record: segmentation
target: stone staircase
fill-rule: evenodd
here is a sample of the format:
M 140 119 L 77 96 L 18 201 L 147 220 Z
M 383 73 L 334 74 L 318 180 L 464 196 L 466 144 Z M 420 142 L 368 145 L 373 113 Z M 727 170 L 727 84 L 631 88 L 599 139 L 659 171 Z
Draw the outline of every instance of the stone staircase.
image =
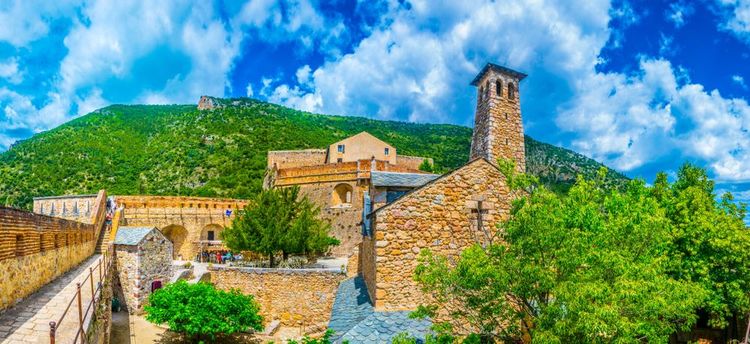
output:
M 99 235 L 98 240 L 96 244 L 95 250 L 95 254 L 101 254 L 107 251 L 107 247 L 110 241 L 110 235 L 112 224 L 110 223 L 105 223 L 102 227 L 101 232 Z

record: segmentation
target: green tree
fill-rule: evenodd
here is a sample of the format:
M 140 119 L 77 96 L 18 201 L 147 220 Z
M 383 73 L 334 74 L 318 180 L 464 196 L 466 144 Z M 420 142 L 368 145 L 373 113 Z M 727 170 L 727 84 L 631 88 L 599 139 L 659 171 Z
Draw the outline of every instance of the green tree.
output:
M 746 315 L 750 310 L 750 231 L 743 221 L 746 214 L 745 206 L 734 202 L 731 194 L 725 193 L 718 201 L 714 191 L 714 183 L 709 179 L 705 170 L 690 164 L 685 164 L 679 170 L 676 181 L 671 184 L 667 181 L 667 176 L 662 173 L 657 176 L 652 193 L 664 209 L 671 224 L 671 240 L 673 244 L 669 253 L 671 263 L 670 276 L 698 283 L 708 292 L 708 296 L 700 307 L 709 314 L 709 324 L 722 329 L 733 322 L 727 321 L 736 315 Z
M 251 329 L 258 331 L 263 329 L 262 318 L 259 314 L 259 306 L 251 295 L 244 295 L 237 290 L 227 291 L 217 290 L 213 285 L 206 283 L 189 284 L 184 281 L 178 281 L 156 291 L 149 296 L 148 303 L 144 308 L 147 321 L 157 324 L 167 324 L 171 331 L 186 335 L 193 342 L 206 339 L 214 340 L 217 335 L 229 335 Z
M 311 255 L 323 253 L 330 247 L 339 243 L 337 239 L 329 236 L 330 225 L 327 221 L 319 219 L 319 209 L 305 196 L 299 194 L 299 187 L 293 187 L 263 190 L 250 199 L 245 209 L 234 220 L 231 226 L 222 233 L 223 239 L 228 247 L 233 250 L 248 250 L 268 255 L 271 268 L 275 266 L 275 255 L 281 252 L 284 260 L 291 254 L 300 254 Z
M 422 171 L 432 173 L 436 171 L 435 166 L 431 163 L 429 159 L 424 159 L 420 165 L 419 165 L 418 169 Z
M 483 247 L 476 245 L 464 250 L 457 259 L 449 259 L 426 250 L 421 253 L 415 277 L 425 291 L 433 295 L 436 303 L 419 307 L 418 315 L 446 314 L 457 320 L 452 324 L 466 324 L 455 331 L 461 333 L 477 333 L 484 343 L 496 340 L 522 340 L 528 343 L 603 343 L 666 342 L 670 334 L 690 327 L 696 320 L 695 309 L 705 301 L 706 293 L 700 284 L 684 279 L 673 278 L 668 273 L 672 263 L 666 258 L 672 247 L 669 220 L 643 181 L 632 181 L 622 192 L 601 187 L 606 179 L 603 172 L 594 181 L 580 179 L 564 197 L 532 183 L 533 179 L 513 174 L 512 164 L 501 163 L 510 185 L 516 189 L 524 189 L 524 196 L 514 201 L 510 219 L 499 225 L 502 240 Z

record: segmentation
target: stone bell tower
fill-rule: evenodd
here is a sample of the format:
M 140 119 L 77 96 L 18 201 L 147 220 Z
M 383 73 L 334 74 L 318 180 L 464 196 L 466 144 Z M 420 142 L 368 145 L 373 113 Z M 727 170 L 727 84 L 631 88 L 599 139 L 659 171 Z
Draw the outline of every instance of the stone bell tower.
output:
M 494 163 L 500 158 L 511 159 L 515 161 L 517 170 L 525 173 L 526 159 L 525 161 L 524 133 L 522 121 L 520 103 L 519 82 L 527 76 L 522 73 L 488 62 L 470 84 L 478 88 L 477 102 L 470 157 L 471 160 L 482 157 Z

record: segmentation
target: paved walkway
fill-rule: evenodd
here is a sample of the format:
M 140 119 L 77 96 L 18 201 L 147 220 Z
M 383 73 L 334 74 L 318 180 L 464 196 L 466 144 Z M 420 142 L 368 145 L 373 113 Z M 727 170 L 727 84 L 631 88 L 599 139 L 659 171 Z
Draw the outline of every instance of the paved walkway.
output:
M 53 321 L 57 322 L 70 301 L 76 293 L 76 283 L 84 280 L 89 275 L 89 267 L 95 268 L 101 255 L 94 255 L 77 266 L 40 289 L 29 297 L 0 315 L 0 340 L 2 344 L 11 343 L 49 343 L 50 331 L 49 323 Z M 72 343 L 78 328 L 78 313 L 77 304 L 74 300 L 64 320 L 59 325 L 55 342 L 65 344 Z M 91 299 L 92 293 L 89 280 L 82 285 L 82 306 L 84 310 Z M 98 269 L 94 269 L 94 289 L 99 281 Z

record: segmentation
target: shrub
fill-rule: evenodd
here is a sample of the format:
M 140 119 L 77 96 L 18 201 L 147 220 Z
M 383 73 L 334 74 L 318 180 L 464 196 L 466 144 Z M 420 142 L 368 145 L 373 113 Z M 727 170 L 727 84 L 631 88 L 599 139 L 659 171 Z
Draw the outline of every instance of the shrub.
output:
M 252 295 L 245 295 L 236 290 L 227 291 L 217 290 L 213 285 L 206 283 L 189 284 L 184 281 L 178 281 L 154 292 L 149 296 L 148 303 L 145 307 L 147 321 L 157 324 L 167 324 L 170 330 L 188 336 L 191 340 L 206 339 L 214 340 L 217 335 L 227 335 L 252 329 L 258 331 L 263 329 L 262 318 L 259 314 L 259 307 Z

